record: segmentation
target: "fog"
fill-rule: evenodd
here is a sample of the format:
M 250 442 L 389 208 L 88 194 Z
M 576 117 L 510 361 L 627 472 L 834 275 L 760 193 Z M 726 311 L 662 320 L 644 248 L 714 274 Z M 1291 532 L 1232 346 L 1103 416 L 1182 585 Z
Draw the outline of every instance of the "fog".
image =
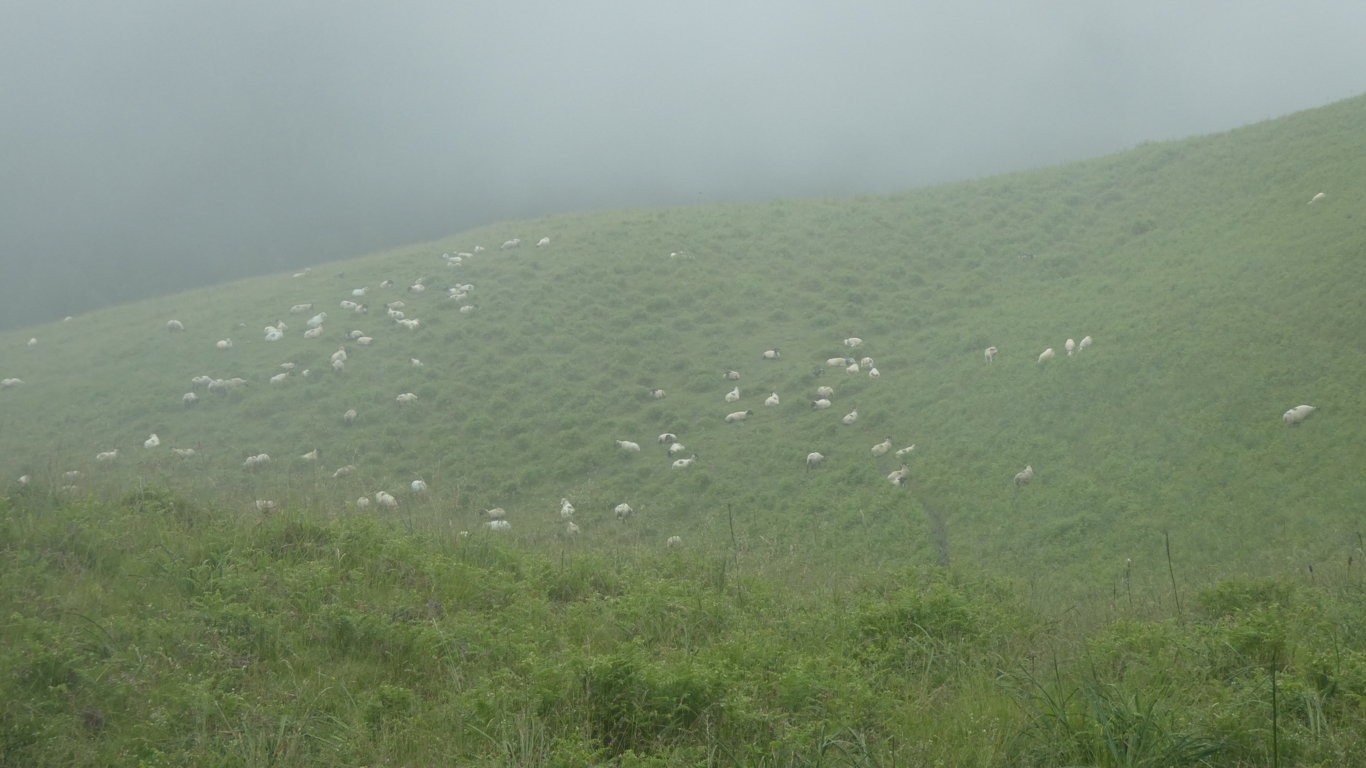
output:
M 355 2 L 128 0 L 120 3 L 6 2 L 0 49 L 0 328 L 34 324 L 88 309 L 256 273 L 285 270 L 448 234 L 503 219 L 580 210 L 887 192 L 1095 156 L 1156 140 L 1224 130 L 1366 92 L 1366 4 L 1358 2 L 1064 2 L 865 3 Z

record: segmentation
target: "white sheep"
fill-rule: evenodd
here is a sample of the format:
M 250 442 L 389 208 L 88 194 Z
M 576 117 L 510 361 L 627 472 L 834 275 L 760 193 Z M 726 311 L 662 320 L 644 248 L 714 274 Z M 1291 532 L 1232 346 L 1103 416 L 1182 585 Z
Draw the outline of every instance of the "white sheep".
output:
M 859 363 L 862 368 L 871 368 L 874 366 L 874 362 L 872 358 L 865 356 L 859 360 Z
M 666 548 L 675 549 L 681 547 L 683 543 L 682 538 L 677 535 L 671 535 L 666 541 Z
M 880 372 L 878 368 L 872 366 L 868 373 L 869 377 L 873 379 L 880 379 Z
M 63 473 L 63 478 L 69 482 L 73 482 L 81 477 L 81 472 L 78 470 L 70 470 Z M 118 450 L 111 452 L 116 455 Z
M 861 338 L 857 337 L 851 337 L 843 340 L 844 345 L 851 348 L 858 348 L 862 346 L 865 341 Z
M 311 329 L 321 327 L 328 317 L 326 312 L 321 312 L 311 317 L 306 323 L 307 327 Z M 307 305 L 311 308 L 312 305 Z
M 303 336 L 306 338 L 318 338 L 324 333 L 324 326 L 318 325 L 320 326 L 311 327 L 304 331 Z
M 639 452 L 640 448 L 639 444 L 635 442 L 626 440 L 616 440 L 615 443 L 616 447 L 628 452 Z
M 874 457 L 881 457 L 891 450 L 893 444 L 891 438 L 889 437 L 883 441 L 871 447 L 871 452 Z
M 213 378 L 206 375 L 200 375 L 192 378 L 191 380 L 192 386 L 196 388 L 207 387 L 213 382 Z
M 548 245 L 550 242 L 550 237 L 543 237 L 537 242 L 537 246 L 540 247 Z
M 738 402 L 740 398 L 740 391 L 738 385 L 725 395 L 725 402 L 730 403 Z
M 155 433 L 152 433 L 144 442 L 144 448 L 149 449 L 158 447 L 161 443 L 159 436 Z
M 842 423 L 845 425 L 853 425 L 859 418 L 858 410 L 854 409 L 842 418 Z
M 762 354 L 762 359 L 771 360 L 775 360 L 780 359 L 781 355 L 779 349 L 775 347 L 764 351 Z
M 20 486 L 26 486 L 30 484 L 31 480 L 31 475 L 25 474 L 18 477 L 17 481 Z
M 172 448 L 173 453 L 182 459 L 195 457 L 197 451 L 193 448 Z
M 243 462 L 244 468 L 250 469 L 262 467 L 271 461 L 271 457 L 265 453 L 249 456 Z
M 738 370 L 732 369 L 727 369 L 723 375 L 723 379 L 735 381 L 740 379 L 740 374 Z
M 678 438 L 677 434 L 669 432 L 660 434 L 657 438 L 657 444 L 667 444 L 677 442 Z
M 257 499 L 255 502 L 255 508 L 258 512 L 267 513 L 271 513 L 278 510 L 278 505 L 275 500 L 265 499 Z
M 193 392 L 187 392 L 182 395 L 182 403 L 186 406 L 191 406 L 198 402 L 199 399 L 197 394 Z
M 301 460 L 310 462 L 319 460 L 320 452 L 318 448 L 315 448 L 299 456 Z
M 1028 485 L 1034 477 L 1035 473 L 1031 465 L 1027 465 L 1024 469 L 1016 474 L 1013 481 L 1017 488 Z
M 495 507 L 485 511 L 485 517 L 494 520 L 500 520 L 506 518 L 506 511 L 500 507 Z
M 575 522 L 569 521 L 566 525 L 566 534 L 573 537 L 580 533 L 580 527 Z
M 414 479 L 410 485 L 411 491 L 415 493 L 422 493 L 428 490 L 427 484 L 422 479 Z
M 634 511 L 628 503 L 619 503 L 614 509 L 614 513 L 618 520 L 625 520 L 631 516 Z
M 1299 424 L 1309 417 L 1316 409 L 1314 406 L 1302 404 L 1286 411 L 1283 415 L 1283 422 L 1291 427 Z
M 416 401 L 419 397 L 415 394 L 410 392 L 400 394 L 396 398 L 396 402 L 402 404 Z
M 1309 202 L 1310 206 L 1311 205 L 1325 198 L 1326 194 L 1323 192 L 1319 192 L 1314 195 Z
M 665 389 L 657 388 L 653 388 L 649 390 L 649 397 L 656 400 L 663 399 L 666 395 Z
M 360 336 L 355 340 L 358 345 L 363 346 L 368 346 L 372 344 L 374 340 L 373 337 L 367 336 Z
M 572 517 L 575 510 L 571 502 L 566 498 L 562 497 L 560 501 L 560 507 L 559 514 L 564 520 Z
M 425 292 L 426 288 L 424 284 L 420 281 L 410 285 L 408 289 L 410 293 L 419 294 Z
M 816 393 L 820 398 L 829 398 L 833 396 L 834 392 L 833 387 L 829 386 L 822 386 L 817 388 Z
M 1038 357 L 1037 362 L 1040 364 L 1052 359 L 1055 355 L 1054 349 L 1050 347 L 1044 350 Z
M 820 398 L 811 402 L 812 409 L 823 409 L 831 407 L 832 403 L 828 398 Z
M 1084 350 L 1090 347 L 1093 342 L 1092 337 L 1088 335 L 1081 339 L 1078 345 L 1078 350 Z
M 0 389 L 8 389 L 25 384 L 23 380 L 18 378 L 6 378 L 0 381 Z
M 677 469 L 686 469 L 692 466 L 696 459 L 696 454 L 688 458 L 675 460 L 672 464 L 672 468 Z
M 848 374 L 854 375 L 860 373 L 860 367 L 857 361 L 853 361 L 845 369 Z
M 184 324 L 178 319 L 173 319 L 166 322 L 166 329 L 171 332 L 183 332 L 185 328 Z
M 854 362 L 854 358 L 846 357 L 833 357 L 826 360 L 826 365 L 832 367 L 845 367 Z
M 915 443 L 900 449 L 895 452 L 895 456 L 899 458 L 903 458 L 911 453 L 915 448 Z
M 998 354 L 998 348 L 995 346 L 989 346 L 984 351 L 984 355 L 986 363 L 990 364 L 994 362 Z
M 356 499 L 355 506 L 359 509 L 365 509 L 369 507 L 371 502 L 369 498 L 365 496 L 363 496 Z
M 416 358 L 410 358 L 410 364 L 412 367 L 419 368 L 424 367 L 423 363 L 420 359 Z
M 289 374 L 288 372 L 283 372 L 273 375 L 269 379 L 269 383 L 274 384 L 278 384 L 284 382 L 288 378 Z
M 520 245 L 520 238 L 514 238 L 504 242 L 500 247 L 501 250 L 506 250 L 519 247 Z
M 770 407 L 778 406 L 780 403 L 779 395 L 774 391 L 769 397 L 764 400 L 764 405 Z
M 264 329 L 264 341 L 269 342 L 275 342 L 283 339 L 283 332 L 273 326 L 266 326 Z
M 356 409 L 348 409 L 343 415 L 344 424 L 348 426 L 353 425 L 358 415 Z
M 502 519 L 485 521 L 484 525 L 490 530 L 495 531 L 507 531 L 511 529 L 511 525 L 509 521 Z
M 1076 342 L 1072 338 L 1068 338 L 1065 342 L 1064 347 L 1067 355 L 1072 356 L 1076 349 Z
M 397 509 L 398 503 L 395 497 L 387 492 L 382 490 L 375 493 L 374 497 L 376 504 L 387 509 L 392 510 Z
M 334 360 L 331 364 L 332 369 L 337 372 L 344 372 L 345 368 L 345 362 L 342 360 Z
M 348 464 L 338 468 L 332 475 L 332 479 L 339 479 L 353 473 L 356 469 L 355 465 Z
M 290 307 L 289 312 L 292 314 L 302 314 L 306 312 L 311 311 L 313 307 L 313 303 L 307 303 L 303 304 L 297 304 Z
M 739 423 L 744 421 L 748 416 L 753 414 L 753 410 L 747 410 L 729 413 L 724 419 L 726 423 Z
M 118 448 L 112 450 L 100 452 L 96 454 L 96 460 L 102 462 L 109 462 L 115 460 L 118 455 Z
M 672 457 L 686 450 L 685 446 L 679 442 L 674 442 L 669 445 L 667 449 L 668 456 Z
M 416 318 L 409 319 L 398 319 L 396 322 L 408 330 L 416 330 L 420 325 L 420 320 Z
M 225 350 L 230 349 L 234 346 L 231 338 L 225 338 L 217 341 L 215 345 L 218 350 Z
M 351 290 L 351 295 L 357 298 L 364 297 L 368 290 L 368 286 Z
M 342 300 L 339 304 L 340 308 L 346 310 L 356 313 L 361 313 L 364 309 L 363 305 L 353 301 L 347 300 Z
M 463 314 L 471 314 L 477 310 L 477 305 L 474 305 L 462 305 L 458 311 Z
M 806 457 L 806 464 L 808 468 L 813 468 L 818 466 L 824 462 L 826 457 L 822 454 L 818 452 L 811 452 Z
M 894 485 L 901 487 L 906 485 L 908 481 L 909 470 L 907 466 L 903 465 L 897 470 L 895 470 L 887 475 L 887 480 Z

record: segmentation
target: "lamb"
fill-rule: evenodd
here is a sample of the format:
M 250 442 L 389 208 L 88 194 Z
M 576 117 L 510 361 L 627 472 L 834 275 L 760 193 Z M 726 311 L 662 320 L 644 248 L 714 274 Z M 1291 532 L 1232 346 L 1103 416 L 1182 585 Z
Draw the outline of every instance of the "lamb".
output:
M 859 418 L 858 410 L 854 408 L 850 413 L 845 415 L 842 419 L 842 423 L 845 425 L 853 425 Z
M 753 414 L 753 410 L 747 410 L 729 413 L 724 419 L 726 423 L 739 423 L 744 421 L 748 416 Z
M 673 462 L 672 468 L 677 469 L 686 469 L 692 466 L 696 459 L 696 454 L 686 459 L 678 459 Z
M 413 402 L 417 400 L 419 396 L 410 392 L 400 394 L 396 398 L 396 402 L 401 404 Z
M 811 452 L 806 457 L 806 464 L 808 468 L 813 468 L 818 466 L 823 463 L 826 457 L 822 454 L 818 452 Z
M 218 350 L 224 350 L 231 349 L 233 345 L 231 338 L 223 338 L 225 339 L 218 340 L 215 345 Z
M 624 521 L 632 515 L 634 511 L 628 503 L 619 503 L 614 509 L 614 513 L 618 520 Z
M 915 443 L 908 446 L 898 450 L 895 452 L 895 456 L 899 458 L 903 458 L 911 453 L 915 447 Z
M 1084 350 L 1090 347 L 1093 342 L 1092 337 L 1088 335 L 1081 339 L 1078 345 L 1078 350 Z
M 170 332 L 183 332 L 185 328 L 184 324 L 177 319 L 173 319 L 166 322 L 166 329 Z
M 1014 483 L 1017 488 L 1023 487 L 1029 484 L 1034 477 L 1035 473 L 1031 465 L 1027 465 L 1025 468 L 1014 476 Z
M 775 360 L 780 359 L 781 355 L 779 349 L 775 347 L 764 351 L 761 356 L 764 360 Z
M 909 470 L 907 466 L 902 465 L 899 469 L 892 472 L 887 475 L 887 480 L 894 485 L 901 487 L 905 486 L 908 481 Z
M 1295 426 L 1299 424 L 1309 417 L 1316 409 L 1314 406 L 1302 404 L 1287 411 L 1283 414 L 1283 419 L 1284 423 L 1290 426 Z
M 620 448 L 628 452 L 640 452 L 640 447 L 638 443 L 632 441 L 622 440 L 616 440 L 615 443 L 616 447 Z
M 118 455 L 118 448 L 111 450 L 97 453 L 95 457 L 97 461 L 104 462 L 114 461 Z
M 1068 338 L 1065 343 L 1064 347 L 1066 352 L 1068 356 L 1072 356 L 1076 348 L 1076 343 L 1072 338 Z
M 828 398 L 820 398 L 811 402 L 812 409 L 823 409 L 831 407 L 832 403 Z
M 358 509 L 365 509 L 369 507 L 371 502 L 368 497 L 364 496 L 357 498 L 355 504 Z
M 778 406 L 780 403 L 779 395 L 774 391 L 769 397 L 764 400 L 764 405 L 769 407 Z
M 156 433 L 152 433 L 147 440 L 144 441 L 144 447 L 147 449 L 157 448 L 161 442 L 158 435 Z
M 572 537 L 576 536 L 580 531 L 580 527 L 572 521 L 569 521 L 566 526 L 566 534 Z
M 1038 357 L 1037 362 L 1040 364 L 1052 359 L 1055 355 L 1054 349 L 1050 347 L 1044 350 Z
M 871 450 L 874 457 L 881 457 L 891 450 L 893 444 L 891 438 L 889 437 L 883 441 L 873 446 Z
M 345 362 L 342 360 L 335 360 L 330 364 L 333 370 L 340 373 L 345 371 Z
M 740 391 L 738 385 L 725 395 L 725 402 L 730 403 L 737 402 L 740 398 Z
M 843 340 L 844 345 L 851 348 L 860 348 L 864 342 L 863 338 L 855 337 L 851 337 Z
M 995 346 L 990 346 L 985 349 L 984 354 L 986 363 L 990 364 L 994 362 L 998 354 L 998 348 Z
M 30 484 L 31 480 L 31 476 L 27 474 L 23 474 L 16 480 L 20 486 L 26 486 Z
M 422 479 L 414 479 L 410 485 L 411 491 L 415 493 L 422 493 L 428 490 L 427 484 Z
M 199 399 L 196 393 L 192 392 L 187 392 L 182 395 L 182 402 L 186 407 L 191 406 L 198 402 Z

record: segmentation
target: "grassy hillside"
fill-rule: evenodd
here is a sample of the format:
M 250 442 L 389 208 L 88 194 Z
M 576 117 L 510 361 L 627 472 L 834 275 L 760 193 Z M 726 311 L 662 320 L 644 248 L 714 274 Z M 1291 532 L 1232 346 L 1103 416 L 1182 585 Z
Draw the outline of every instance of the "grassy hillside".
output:
M 517 221 L 348 261 L 129 305 L 0 336 L 0 376 L 25 382 L 0 391 L 0 465 L 16 574 L 67 551 L 52 574 L 12 584 L 11 607 L 56 588 L 74 557 L 79 590 L 106 566 L 113 593 L 168 588 L 155 568 L 201 568 L 234 584 L 229 593 L 196 583 L 161 606 L 167 622 L 186 609 L 203 621 L 207 593 L 256 615 L 330 616 L 341 602 L 357 614 L 330 624 L 239 629 L 273 644 L 245 655 L 265 660 L 325 636 L 343 658 L 355 648 L 332 634 L 400 591 L 415 612 L 466 600 L 506 577 L 498 606 L 521 605 L 525 613 L 474 612 L 525 632 L 562 622 L 553 593 L 582 566 L 585 595 L 611 596 L 604 613 L 576 618 L 618 627 L 601 645 L 619 662 L 642 632 L 644 649 L 674 648 L 673 628 L 646 630 L 616 611 L 635 594 L 645 607 L 695 605 L 701 626 L 716 620 L 703 661 L 627 668 L 657 683 L 767 664 L 721 650 L 771 642 L 784 621 L 800 636 L 774 652 L 777 666 L 806 662 L 850 680 L 827 683 L 844 711 L 812 717 L 720 706 L 817 730 L 871 717 L 884 737 L 951 678 L 961 716 L 1008 724 L 1017 698 L 962 693 L 992 689 L 999 669 L 1038 661 L 1037 622 L 1055 621 L 1082 600 L 1087 631 L 1116 617 L 1093 607 L 1135 591 L 1142 606 L 1124 618 L 1175 617 L 1169 582 L 1208 595 L 1207 626 L 1226 632 L 1224 602 L 1274 614 L 1275 628 L 1294 623 L 1282 604 L 1361 621 L 1359 598 L 1291 598 L 1255 578 L 1293 573 L 1353 586 L 1366 486 L 1366 348 L 1366 248 L 1359 215 L 1366 200 L 1366 97 L 1219 135 L 1158 144 L 1087 162 L 884 197 L 630 211 Z M 843 685 L 879 666 L 830 667 L 840 650 L 902 636 L 897 599 L 945 610 L 962 598 L 981 645 L 929 631 L 964 666 L 947 678 L 917 677 L 913 692 Z M 163 566 L 106 554 L 153 546 L 133 532 L 182 500 L 212 523 L 212 537 L 166 535 Z M 596 677 L 594 640 L 569 633 L 580 668 L 516 668 L 561 693 Z M 1205 629 L 1165 624 L 1108 631 L 1186 659 Z M 343 587 L 342 540 L 360 536 L 364 571 L 411 573 Z M 186 408 L 180 400 L 199 374 L 249 383 Z M 901 461 L 869 450 L 888 436 L 897 448 L 914 444 L 905 489 L 884 479 Z M 470 707 L 413 693 L 427 667 L 379 677 L 431 707 Z M 322 760 L 422 762 L 418 754 L 377 747 L 375 753 L 332 752 Z M 675 470 L 655 435 L 674 431 L 697 463 Z M 963 764 L 1008 764 L 1004 731 Z M 825 365 L 844 354 L 873 357 L 880 378 Z M 813 652 L 823 625 L 874 626 Z M 735 731 L 723 743 L 796 736 L 778 726 Z M 320 338 L 304 338 L 303 302 L 329 314 Z M 534 722 L 563 734 L 583 724 L 536 709 Z M 1319 408 L 1302 426 L 1286 427 L 1280 413 L 1302 402 Z M 381 489 L 398 497 L 396 513 L 355 505 Z M 561 496 L 573 501 L 580 533 L 571 540 L 557 511 Z M 859 730 L 804 734 L 805 755 L 819 739 L 877 738 Z M 485 531 L 483 511 L 506 508 L 511 532 Z M 254 582 L 256 570 L 307 581 L 298 588 Z M 350 314 L 338 305 L 364 286 L 368 315 Z M 402 300 L 413 331 L 384 316 L 384 303 Z M 865 755 L 931 758 L 881 742 Z M 740 402 L 725 403 L 728 368 L 739 370 Z M 123 522 L 108 534 L 76 533 L 106 516 Z M 1089 335 L 1095 346 L 1067 357 L 1063 340 Z M 831 409 L 810 408 L 819 385 L 834 387 Z M 275 500 L 285 513 L 263 521 L 255 500 Z M 287 322 L 284 339 L 266 343 L 263 325 Z M 244 469 L 244 458 L 265 451 L 273 459 L 265 468 Z M 1010 479 L 1028 463 L 1038 475 L 1019 490 Z M 139 611 L 107 618 L 139 633 Z M 139 642 L 107 629 L 110 650 Z M 328 363 L 339 346 L 349 353 L 342 373 Z M 299 367 L 281 383 L 268 383 L 287 361 Z M 441 255 L 485 249 L 450 267 Z M 637 511 L 623 523 L 611 511 L 622 501 Z M 447 299 L 448 287 L 473 285 L 464 300 Z M 368 347 L 347 338 L 354 328 L 375 338 Z M 722 418 L 744 408 L 755 412 L 739 425 Z M 684 547 L 665 556 L 664 540 L 677 534 Z M 811 450 L 828 456 L 816 469 L 804 463 Z M 641 443 L 639 454 L 616 448 L 617 439 Z M 509 668 L 485 659 L 479 676 Z M 449 634 L 445 615 L 424 617 Z M 892 710 L 863 705 L 890 696 Z

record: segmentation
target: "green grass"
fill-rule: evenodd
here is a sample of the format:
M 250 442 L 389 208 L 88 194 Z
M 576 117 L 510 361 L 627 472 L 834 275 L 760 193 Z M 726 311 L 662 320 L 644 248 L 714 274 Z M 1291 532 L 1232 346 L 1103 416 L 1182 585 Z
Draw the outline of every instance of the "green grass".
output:
M 1361 499 L 1366 255 L 1357 218 L 1366 195 L 1366 97 L 1218 135 L 1158 144 L 1087 162 L 884 197 L 610 212 L 511 222 L 366 257 L 128 305 L 0 336 L 0 375 L 27 382 L 0 392 L 0 480 L 6 650 L 0 764 L 653 764 L 1266 765 L 1270 754 L 1269 664 L 1282 669 L 1281 764 L 1349 765 L 1362 731 Z M 853 334 L 864 338 L 882 378 L 817 370 Z M 179 400 L 196 374 L 249 379 L 245 389 L 186 408 Z M 868 452 L 885 437 L 915 448 L 907 490 L 884 480 L 900 462 Z M 309 301 L 330 315 L 323 338 L 307 340 L 289 306 Z M 697 465 L 674 471 L 654 435 L 676 431 Z M 397 513 L 356 509 L 355 499 L 384 488 L 400 498 Z M 408 332 L 383 317 L 383 302 L 402 299 L 422 327 Z M 1320 408 L 1303 426 L 1286 428 L 1279 414 L 1302 401 Z M 369 316 L 349 316 L 337 304 L 368 285 Z M 506 508 L 512 532 L 483 530 L 484 509 Z M 723 403 L 725 368 L 741 370 L 741 402 Z M 442 294 L 456 283 L 473 283 L 468 315 Z M 582 533 L 569 540 L 556 510 L 569 497 Z M 281 318 L 291 325 L 284 341 L 264 343 L 260 328 Z M 818 384 L 836 388 L 831 410 L 809 409 Z M 1182 615 L 1174 604 L 1163 535 L 1170 537 Z M 1061 342 L 1087 334 L 1096 346 L 1068 359 Z M 342 343 L 350 350 L 345 373 L 332 373 L 327 358 Z M 313 373 L 267 384 L 286 360 Z M 1020 491 L 1009 480 L 1028 462 L 1039 476 Z M 454 269 L 440 255 L 488 248 Z M 263 451 L 275 460 L 252 472 L 241 461 Z M 345 340 L 352 327 L 375 336 L 369 348 Z M 624 524 L 610 512 L 622 500 L 638 511 Z M 253 502 L 269 498 L 283 511 L 263 518 Z M 743 407 L 756 413 L 736 426 L 721 417 Z M 640 455 L 615 449 L 618 438 L 642 443 Z M 815 449 L 829 458 L 809 471 L 803 457 Z M 1043 366 L 1034 360 L 1049 345 L 1061 356 Z

